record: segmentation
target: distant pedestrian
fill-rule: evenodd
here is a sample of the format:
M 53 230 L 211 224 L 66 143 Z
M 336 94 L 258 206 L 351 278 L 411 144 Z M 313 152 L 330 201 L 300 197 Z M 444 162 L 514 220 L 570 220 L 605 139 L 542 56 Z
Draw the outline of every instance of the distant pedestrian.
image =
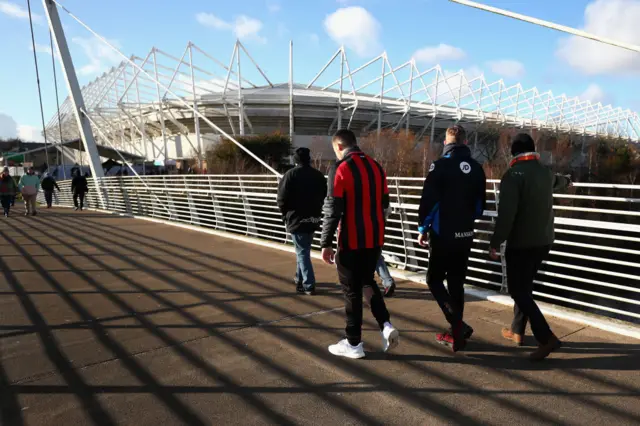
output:
M 384 289 L 383 293 L 385 298 L 391 298 L 394 294 L 396 286 L 395 281 L 390 272 L 383 256 L 381 254 L 376 266 L 376 272 L 380 278 Z M 363 287 L 363 292 L 365 303 L 370 306 L 370 302 L 374 294 L 373 286 L 378 286 L 378 283 L 374 279 L 371 284 L 371 285 Z
M 473 243 L 475 220 L 481 217 L 485 208 L 486 198 L 486 177 L 481 165 L 472 158 L 470 150 L 467 145 L 466 132 L 462 126 L 455 125 L 447 129 L 443 156 L 432 164 L 424 184 L 419 210 L 419 244 L 424 247 L 429 245 L 429 259 L 427 275 L 427 282 L 430 290 L 451 327 L 448 332 L 435 335 L 437 342 L 450 347 L 456 352 L 464 348 L 474 330 L 463 321 L 464 305 L 464 289 L 469 257 Z M 446 279 L 448 288 L 443 287 Z
M 12 201 L 17 191 L 17 186 L 13 178 L 10 174 L 8 166 L 4 168 L 0 177 L 0 201 L 4 212 L 4 216 L 7 217 L 9 216 Z
M 297 292 L 309 295 L 314 294 L 316 281 L 310 254 L 315 232 L 320 227 L 323 202 L 326 196 L 327 186 L 324 174 L 312 167 L 309 148 L 297 148 L 294 156 L 296 167 L 286 172 L 279 184 L 277 202 L 295 247 L 297 259 L 297 266 L 295 280 Z
M 45 173 L 43 178 L 41 182 L 41 187 L 44 193 L 46 203 L 48 208 L 52 208 L 53 196 L 54 191 L 56 188 L 59 192 L 60 189 L 55 179 L 47 173 Z
M 340 282 L 345 296 L 346 326 L 346 338 L 328 348 L 333 355 L 351 358 L 363 358 L 365 354 L 361 339 L 363 314 L 363 288 L 370 285 L 373 292 L 370 302 L 372 312 L 380 328 L 383 341 L 383 350 L 387 352 L 397 346 L 399 341 L 399 332 L 390 322 L 390 316 L 378 286 L 372 284 L 376 265 L 381 255 L 381 249 L 384 244 L 385 225 L 384 212 L 389 206 L 389 194 L 385 172 L 377 162 L 362 152 L 358 146 L 355 134 L 349 130 L 339 130 L 333 137 L 333 147 L 338 160 L 330 170 L 328 183 L 329 187 L 324 209 L 323 229 L 321 238 L 322 258 L 328 264 L 336 263 Z M 333 248 L 333 238 L 339 226 L 337 256 Z
M 37 212 L 36 205 L 37 195 L 40 189 L 40 178 L 36 175 L 33 167 L 30 167 L 27 172 L 21 178 L 18 185 L 25 204 L 25 216 L 31 215 L 36 216 Z
M 518 345 L 522 344 L 527 322 L 530 322 L 532 331 L 539 345 L 538 349 L 529 355 L 531 360 L 540 361 L 559 348 L 561 343 L 551 330 L 545 318 L 533 298 L 534 278 L 543 261 L 547 258 L 554 238 L 553 192 L 566 189 L 571 183 L 570 177 L 555 174 L 541 163 L 532 137 L 524 132 L 514 138 L 511 148 L 512 160 L 509 168 L 501 179 L 498 214 L 495 230 L 490 242 L 490 257 L 498 261 L 501 243 L 507 242 L 505 254 L 506 261 L 508 290 L 514 301 L 514 317 L 511 327 L 502 329 L 502 336 Z
M 381 256 L 378 261 L 376 268 L 376 272 L 380 278 L 384 289 L 384 297 L 389 298 L 393 297 L 396 287 L 395 281 L 391 274 L 383 256 Z
M 87 180 L 86 176 L 88 173 L 84 176 L 83 176 L 78 173 L 72 180 L 71 189 L 73 196 L 73 200 L 76 212 L 78 210 L 82 211 L 84 206 L 84 202 L 85 196 L 89 189 Z

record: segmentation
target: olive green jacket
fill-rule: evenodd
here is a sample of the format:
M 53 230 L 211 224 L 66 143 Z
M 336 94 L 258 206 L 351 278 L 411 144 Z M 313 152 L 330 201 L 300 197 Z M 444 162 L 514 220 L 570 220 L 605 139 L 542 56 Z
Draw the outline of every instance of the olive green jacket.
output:
M 565 190 L 571 182 L 569 178 L 561 175 L 556 175 L 538 160 L 529 160 L 515 163 L 505 174 L 501 180 L 498 207 L 498 216 L 494 233 L 490 242 L 490 247 L 497 250 L 503 242 L 507 241 L 507 248 L 517 249 L 537 247 L 551 245 L 554 240 L 553 192 Z

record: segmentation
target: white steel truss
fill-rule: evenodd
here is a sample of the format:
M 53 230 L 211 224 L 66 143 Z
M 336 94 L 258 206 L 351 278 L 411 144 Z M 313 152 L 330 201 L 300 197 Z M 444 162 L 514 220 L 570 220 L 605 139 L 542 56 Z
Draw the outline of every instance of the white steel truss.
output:
M 412 129 L 421 136 L 431 127 L 432 137 L 436 120 L 470 123 L 477 128 L 484 123 L 528 129 L 537 129 L 595 137 L 604 137 L 640 141 L 640 119 L 637 113 L 629 110 L 531 88 L 524 88 L 521 84 L 507 85 L 503 80 L 489 81 L 482 75 L 471 76 L 463 71 L 449 73 L 439 65 L 421 71 L 413 59 L 398 66 L 393 65 L 385 52 L 360 66 L 352 68 L 344 48 L 339 49 L 308 85 L 293 84 L 292 52 L 288 84 L 273 84 L 240 41 L 234 44 L 230 62 L 225 63 L 189 41 L 181 55 L 173 55 L 154 47 L 143 57 L 131 56 L 130 60 L 146 72 L 125 61 L 82 88 L 87 114 L 91 119 L 98 142 L 106 136 L 117 149 L 151 159 L 167 157 L 167 138 L 180 134 L 200 159 L 203 151 L 202 133 L 213 133 L 216 128 L 197 117 L 199 113 L 208 118 L 224 119 L 234 135 L 253 134 L 254 130 L 250 115 L 246 112 L 247 94 L 258 93 L 283 100 L 289 115 L 289 133 L 293 134 L 296 98 L 316 99 L 319 105 L 334 105 L 335 117 L 328 131 L 347 127 L 366 116 L 368 124 L 358 129 L 365 132 L 375 128 Z M 79 138 L 69 98 L 60 107 L 62 139 L 66 141 Z M 60 141 L 57 112 L 46 127 L 48 140 Z M 261 81 L 257 84 L 249 80 L 243 64 L 248 63 Z M 177 100 L 170 92 L 182 98 Z

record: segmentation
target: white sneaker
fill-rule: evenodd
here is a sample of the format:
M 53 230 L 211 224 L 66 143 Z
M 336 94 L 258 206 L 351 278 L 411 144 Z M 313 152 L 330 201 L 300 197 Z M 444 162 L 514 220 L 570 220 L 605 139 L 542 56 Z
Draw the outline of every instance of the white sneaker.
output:
M 398 346 L 399 340 L 399 332 L 391 323 L 385 323 L 383 331 L 381 332 L 383 340 L 383 351 L 388 352 Z
M 358 346 L 353 346 L 349 343 L 347 339 L 344 339 L 335 344 L 328 347 L 329 352 L 334 355 L 339 356 L 355 359 L 364 358 L 365 354 L 362 341 Z

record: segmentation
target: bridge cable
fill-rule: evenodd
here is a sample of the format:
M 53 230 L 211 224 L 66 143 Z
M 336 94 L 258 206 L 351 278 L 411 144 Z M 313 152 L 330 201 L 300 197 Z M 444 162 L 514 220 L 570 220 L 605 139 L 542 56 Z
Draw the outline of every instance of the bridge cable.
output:
M 61 123 L 60 107 L 58 89 L 56 67 L 55 62 L 55 58 L 52 33 L 49 29 L 50 40 L 50 44 L 52 59 L 52 65 L 55 93 L 57 109 L 57 114 L 59 131 L 60 143 L 60 149 L 62 156 L 62 160 L 63 178 L 66 179 L 66 169 L 64 156 L 65 154 L 63 142 L 62 121 Z
M 27 0 L 28 11 L 30 27 L 34 60 L 36 75 L 38 92 L 40 108 L 42 124 L 44 141 L 45 149 L 45 159 L 48 172 L 50 166 L 49 162 L 47 138 L 45 120 L 44 116 L 42 96 L 41 89 L 39 73 L 35 39 L 33 25 L 32 13 L 31 11 L 30 0 Z

